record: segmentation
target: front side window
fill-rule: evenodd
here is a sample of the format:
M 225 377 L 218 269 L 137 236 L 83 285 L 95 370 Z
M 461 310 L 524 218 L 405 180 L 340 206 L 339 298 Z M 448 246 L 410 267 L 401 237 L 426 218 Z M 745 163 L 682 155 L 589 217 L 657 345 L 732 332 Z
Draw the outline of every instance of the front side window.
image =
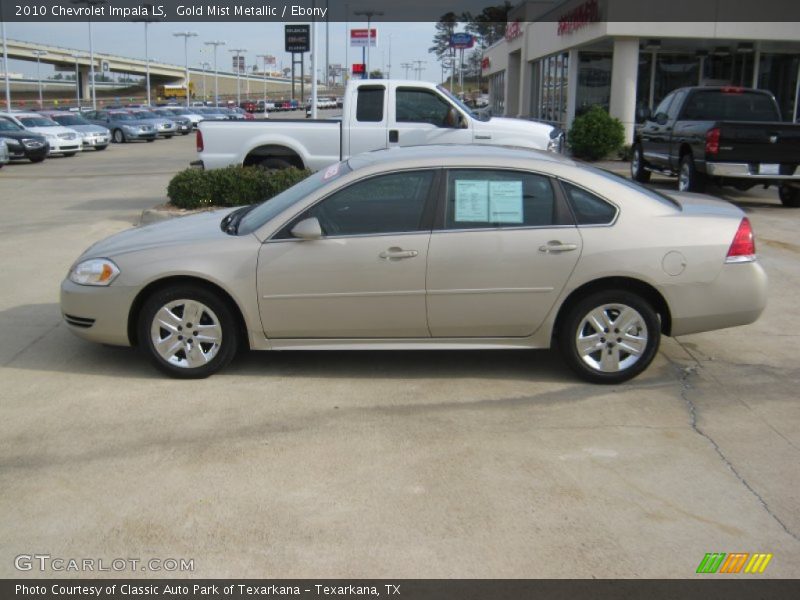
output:
M 381 86 L 375 86 L 373 87 L 360 87 L 358 90 L 356 112 L 356 120 L 360 122 L 383 122 L 383 112 L 385 88 Z
M 445 219 L 445 229 L 462 229 L 508 227 L 543 227 L 562 224 L 563 219 L 559 213 L 552 185 L 548 176 L 514 171 L 458 169 L 449 171 L 447 182 L 447 201 Z
M 315 217 L 319 220 L 324 236 L 373 235 L 422 231 L 427 229 L 424 216 L 426 203 L 436 171 L 427 170 L 396 173 L 378 176 L 357 182 L 333 194 L 307 211 L 288 226 L 278 237 L 282 238 L 291 237 L 288 232 L 295 223 L 306 218 Z
M 674 93 L 671 93 L 662 100 L 657 107 L 653 113 L 654 117 L 655 116 L 662 113 L 666 115 L 668 112 L 669 108 L 674 96 Z
M 576 221 L 578 225 L 592 225 L 609 224 L 615 219 L 617 208 L 596 195 L 591 193 L 584 189 L 568 183 L 562 182 L 567 198 L 575 216 Z
M 425 123 L 441 127 L 452 126 L 447 122 L 451 107 L 446 101 L 436 94 L 427 90 L 403 88 L 398 88 L 396 95 L 396 123 Z

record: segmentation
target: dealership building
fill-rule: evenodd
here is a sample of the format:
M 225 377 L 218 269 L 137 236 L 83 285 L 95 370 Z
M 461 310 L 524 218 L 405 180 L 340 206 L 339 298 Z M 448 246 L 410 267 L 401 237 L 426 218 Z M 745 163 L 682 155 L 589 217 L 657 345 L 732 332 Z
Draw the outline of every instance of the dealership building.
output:
M 515 7 L 509 15 L 506 37 L 486 50 L 483 61 L 483 76 L 488 78 L 492 114 L 543 120 L 568 128 L 575 116 L 595 105 L 602 106 L 625 125 L 627 139 L 632 140 L 635 123 L 641 119 L 644 107 L 653 110 L 670 91 L 681 86 L 712 85 L 755 87 L 770 90 L 776 97 L 785 121 L 797 121 L 800 77 L 800 23 L 793 21 L 734 21 L 720 9 L 733 3 L 693 0 L 661 0 L 661 13 L 648 13 L 662 21 L 629 21 L 637 6 L 641 14 L 642 0 L 572 0 L 568 1 L 530 1 Z M 668 21 L 670 11 L 681 16 L 691 14 L 696 21 Z M 772 0 L 761 0 L 761 5 L 769 7 Z M 751 10 L 760 3 L 748 3 Z

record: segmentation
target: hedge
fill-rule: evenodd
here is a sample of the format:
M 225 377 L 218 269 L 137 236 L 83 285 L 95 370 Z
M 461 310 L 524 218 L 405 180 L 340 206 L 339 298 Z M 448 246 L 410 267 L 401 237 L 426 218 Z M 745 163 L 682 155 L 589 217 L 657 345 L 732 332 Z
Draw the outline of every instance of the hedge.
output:
M 622 147 L 624 143 L 624 127 L 618 119 L 611 117 L 602 107 L 594 106 L 585 113 L 575 118 L 568 135 L 569 144 L 575 157 L 593 160 L 602 159 L 612 152 Z
M 248 205 L 259 202 L 274 196 L 309 176 L 312 171 L 293 168 L 278 170 L 269 170 L 251 167 L 232 166 L 223 169 L 205 170 L 191 168 L 180 172 L 173 177 L 168 186 L 167 193 L 170 205 L 181 208 L 190 209 L 209 207 L 224 207 Z

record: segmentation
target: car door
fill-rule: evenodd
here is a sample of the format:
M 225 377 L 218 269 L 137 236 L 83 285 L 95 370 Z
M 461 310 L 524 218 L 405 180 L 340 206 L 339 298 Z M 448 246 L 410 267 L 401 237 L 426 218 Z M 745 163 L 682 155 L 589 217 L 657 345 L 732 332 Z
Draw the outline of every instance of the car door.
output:
M 350 143 L 346 151 L 348 155 L 354 155 L 387 147 L 386 86 L 381 84 L 360 85 L 356 93 L 356 101 L 350 105 L 349 128 L 346 134 Z
M 679 90 L 674 93 L 673 99 L 667 111 L 667 121 L 663 128 L 664 135 L 667 141 L 668 167 L 675 169 L 679 168 L 680 148 L 683 142 L 687 140 L 682 136 L 680 131 L 676 131 L 676 126 L 680 110 L 683 105 L 687 92 L 684 90 Z
M 389 108 L 392 115 L 392 121 L 389 126 L 389 145 L 409 146 L 439 144 L 472 144 L 472 131 L 469 126 L 469 120 L 444 97 L 431 89 L 404 86 L 396 88 L 394 99 Z
M 433 337 L 524 337 L 534 333 L 551 309 L 577 263 L 582 247 L 582 240 L 560 191 L 547 175 L 523 171 L 474 168 L 449 170 L 446 175 L 446 186 L 438 212 L 441 217 L 432 234 L 428 257 L 427 302 L 429 328 Z
M 643 155 L 647 163 L 653 166 L 664 169 L 669 167 L 669 147 L 670 133 L 667 129 L 668 111 L 674 97 L 674 93 L 670 93 L 661 101 L 650 118 L 642 125 L 641 134 Z
M 267 338 L 409 338 L 428 337 L 425 298 L 426 261 L 432 221 L 431 192 L 438 170 L 426 169 L 380 175 L 358 181 L 332 194 L 293 219 L 261 247 L 258 264 L 257 285 L 262 322 Z M 300 240 L 292 236 L 291 230 L 299 222 L 310 218 L 318 219 L 323 235 L 320 239 Z

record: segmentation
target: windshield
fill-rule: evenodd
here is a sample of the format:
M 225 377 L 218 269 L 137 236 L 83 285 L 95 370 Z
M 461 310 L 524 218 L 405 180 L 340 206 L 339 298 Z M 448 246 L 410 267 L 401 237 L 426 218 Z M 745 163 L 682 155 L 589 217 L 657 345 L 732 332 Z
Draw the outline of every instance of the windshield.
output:
M 65 126 L 74 125 L 86 125 L 90 123 L 81 116 L 65 114 L 67 115 L 59 115 L 53 116 L 53 120 L 60 124 Z
M 437 89 L 449 99 L 464 112 L 473 119 L 486 121 L 489 118 L 480 116 L 475 113 L 468 107 L 458 98 L 449 91 L 448 89 L 441 85 L 437 85 Z
M 58 123 L 46 118 L 40 117 L 19 117 L 20 122 L 27 127 L 49 127 L 58 126 Z
M 147 111 L 133 111 L 132 114 L 137 117 L 141 119 L 151 119 L 156 117 L 158 116 L 154 114 Z
M 248 212 L 242 219 L 238 228 L 238 234 L 247 234 L 251 233 L 297 202 L 352 170 L 345 162 L 340 162 L 314 174 L 281 193 L 264 201 Z
M 0 118 L 0 131 L 22 131 L 21 127 L 15 123 L 9 120 L 4 118 Z
M 111 113 L 110 116 L 113 120 L 122 121 L 134 121 L 139 120 L 134 115 L 127 113 Z

